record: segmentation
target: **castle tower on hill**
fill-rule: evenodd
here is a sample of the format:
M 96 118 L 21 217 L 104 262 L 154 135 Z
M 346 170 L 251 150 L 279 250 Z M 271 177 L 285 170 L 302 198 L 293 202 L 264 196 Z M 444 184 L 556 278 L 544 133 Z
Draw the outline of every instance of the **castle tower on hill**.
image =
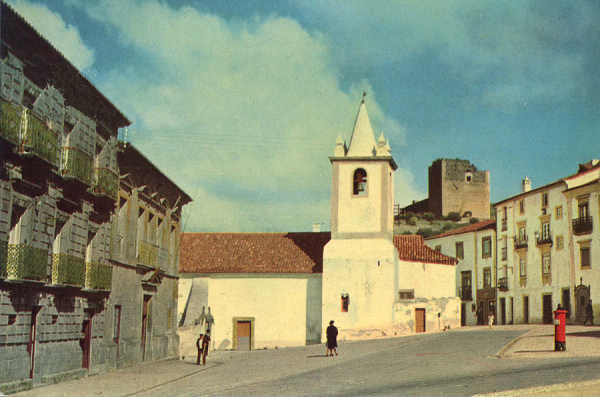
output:
M 462 216 L 469 215 L 481 219 L 490 219 L 490 178 L 489 171 L 480 170 L 468 160 L 454 159 L 436 159 L 429 168 L 429 187 L 428 210 L 438 216 L 446 216 L 451 212 L 457 212 Z

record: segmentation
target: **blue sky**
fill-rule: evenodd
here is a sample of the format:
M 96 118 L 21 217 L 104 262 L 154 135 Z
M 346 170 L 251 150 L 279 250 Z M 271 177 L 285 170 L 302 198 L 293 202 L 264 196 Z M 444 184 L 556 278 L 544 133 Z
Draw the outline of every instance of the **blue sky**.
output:
M 528 175 L 535 188 L 575 172 L 577 164 L 599 156 L 597 133 L 600 122 L 600 79 L 597 69 L 600 47 L 600 4 L 593 1 L 532 1 L 506 2 L 475 0 L 386 1 L 334 0 L 315 1 L 77 0 L 8 0 L 133 121 L 128 138 L 196 201 L 187 208 L 185 231 L 309 231 L 314 221 L 329 225 L 330 156 L 338 134 L 348 140 L 362 91 L 367 91 L 367 107 L 376 133 L 385 132 L 399 167 L 395 177 L 397 203 L 405 204 L 427 196 L 427 166 L 437 158 L 463 158 L 490 172 L 492 202 L 518 193 L 521 179 Z

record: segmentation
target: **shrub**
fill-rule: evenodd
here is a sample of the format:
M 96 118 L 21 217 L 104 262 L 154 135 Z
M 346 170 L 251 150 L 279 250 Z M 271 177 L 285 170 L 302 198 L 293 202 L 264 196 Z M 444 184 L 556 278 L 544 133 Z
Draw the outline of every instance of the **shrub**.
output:
M 411 231 L 407 230 L 403 232 L 402 231 L 402 235 L 412 235 L 413 233 Z
M 418 218 L 416 216 L 412 216 L 408 219 L 407 223 L 410 225 L 414 225 L 412 226 L 416 225 Z
M 446 218 L 447 219 L 452 221 L 457 222 L 461 220 L 461 217 L 460 213 L 456 212 L 449 212 Z
M 435 217 L 433 213 L 429 212 L 425 212 L 422 217 L 428 221 L 430 221 L 434 220 Z
M 480 222 L 479 221 L 479 219 L 477 218 L 472 217 L 469 222 L 472 224 Z
M 433 235 L 436 234 L 431 228 L 420 228 L 417 232 L 417 234 L 422 236 L 425 238 Z

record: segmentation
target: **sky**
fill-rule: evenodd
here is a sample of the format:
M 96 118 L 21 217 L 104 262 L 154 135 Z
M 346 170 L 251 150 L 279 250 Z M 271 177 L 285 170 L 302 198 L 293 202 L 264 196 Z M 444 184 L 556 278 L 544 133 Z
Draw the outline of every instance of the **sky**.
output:
M 271 232 L 310 231 L 314 222 L 329 230 L 331 169 L 330 160 L 338 135 L 349 142 L 362 92 L 367 92 L 366 105 L 376 134 L 385 133 L 399 168 L 395 174 L 395 201 L 402 205 L 427 197 L 427 168 L 436 158 L 462 158 L 490 172 L 492 203 L 519 193 L 521 179 L 528 175 L 534 189 L 576 172 L 578 164 L 600 156 L 600 76 L 597 65 L 600 58 L 600 3 L 593 1 L 532 1 L 504 2 L 481 0 L 323 0 L 317 1 L 267 0 L 6 0 L 16 9 L 132 121 L 126 137 L 195 201 L 184 208 L 184 232 Z

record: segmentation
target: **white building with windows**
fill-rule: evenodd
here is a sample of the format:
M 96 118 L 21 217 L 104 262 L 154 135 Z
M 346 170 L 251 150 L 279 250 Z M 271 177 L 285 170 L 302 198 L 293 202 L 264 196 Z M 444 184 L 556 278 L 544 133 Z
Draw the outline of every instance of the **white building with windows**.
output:
M 458 261 L 456 268 L 456 294 L 461 300 L 461 325 L 474 325 L 487 323 L 489 314 L 496 316 L 496 288 L 497 283 L 496 250 L 496 220 L 486 220 L 455 229 L 444 233 L 426 238 L 425 242 L 429 247 L 446 255 L 455 257 Z
M 583 322 L 591 294 L 600 287 L 600 273 L 592 267 L 593 250 L 600 250 L 594 244 L 593 212 L 598 213 L 598 179 L 600 175 L 600 164 L 596 161 L 580 165 L 579 171 L 575 174 L 532 190 L 528 177 L 522 181 L 523 192 L 494 204 L 497 215 L 497 234 L 500 256 L 498 260 L 498 280 L 506 280 L 504 288 L 498 290 L 498 305 L 506 307 L 507 322 L 524 323 L 552 323 L 553 313 L 559 303 L 569 311 L 567 320 L 571 322 Z M 594 305 L 594 311 L 597 316 L 600 308 Z

